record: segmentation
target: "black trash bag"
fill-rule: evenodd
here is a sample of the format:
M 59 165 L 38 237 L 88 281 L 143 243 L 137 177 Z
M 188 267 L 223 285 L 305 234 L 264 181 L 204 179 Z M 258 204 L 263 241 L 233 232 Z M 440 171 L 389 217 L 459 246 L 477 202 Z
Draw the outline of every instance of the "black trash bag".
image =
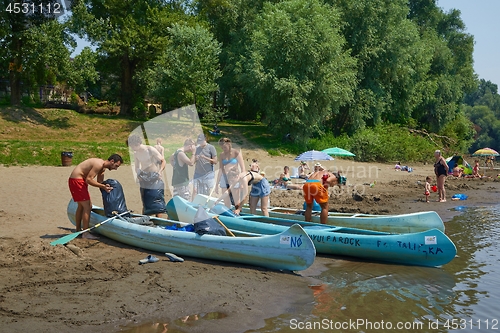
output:
M 103 184 L 109 184 L 113 189 L 109 193 L 102 189 L 101 188 L 102 197 L 104 208 L 105 213 L 107 217 L 111 217 L 116 216 L 112 213 L 115 211 L 119 214 L 126 212 L 128 209 L 126 205 L 126 201 L 124 195 L 123 189 L 121 185 L 117 180 L 112 179 L 108 179 L 103 182 Z M 130 214 L 121 215 L 125 217 L 130 217 Z
M 150 226 L 150 227 L 154 226 L 154 223 L 151 221 L 149 216 L 141 216 L 137 217 L 126 217 L 125 220 L 130 223 L 136 224 L 144 226 Z
M 193 224 L 195 232 L 200 235 L 206 234 L 215 235 L 225 236 L 227 235 L 225 230 L 216 220 L 212 218 L 208 218 L 208 219 L 198 222 L 197 222 Z
M 141 187 L 148 188 L 154 188 L 158 186 L 157 181 L 160 180 L 161 182 L 161 178 L 159 173 L 155 172 L 147 172 L 140 170 L 139 170 L 137 174 Z
M 143 205 L 143 214 L 148 215 L 157 214 L 166 212 L 166 205 L 164 197 L 164 184 L 162 180 L 157 180 L 155 188 L 145 188 L 141 187 L 140 192 Z

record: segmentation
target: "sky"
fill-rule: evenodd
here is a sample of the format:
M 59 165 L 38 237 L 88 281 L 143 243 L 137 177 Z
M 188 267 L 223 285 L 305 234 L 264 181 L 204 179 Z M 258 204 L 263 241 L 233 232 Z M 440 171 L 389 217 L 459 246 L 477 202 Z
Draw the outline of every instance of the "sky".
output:
M 475 43 L 473 56 L 474 60 L 474 69 L 479 79 L 484 79 L 500 86 L 500 34 L 497 30 L 495 22 L 498 20 L 498 16 L 500 12 L 500 0 L 437 0 L 437 5 L 447 12 L 453 8 L 460 10 L 461 14 L 460 16 L 466 27 L 466 32 L 474 36 Z M 81 49 L 90 44 L 82 40 L 78 40 L 78 46 L 73 53 L 73 56 L 80 53 Z
M 437 5 L 447 12 L 453 8 L 460 10 L 461 14 L 460 16 L 466 27 L 466 32 L 474 36 L 475 45 L 473 54 L 474 64 L 474 69 L 479 79 L 484 79 L 500 86 L 500 34 L 497 30 L 496 25 L 500 11 L 500 0 L 437 0 Z

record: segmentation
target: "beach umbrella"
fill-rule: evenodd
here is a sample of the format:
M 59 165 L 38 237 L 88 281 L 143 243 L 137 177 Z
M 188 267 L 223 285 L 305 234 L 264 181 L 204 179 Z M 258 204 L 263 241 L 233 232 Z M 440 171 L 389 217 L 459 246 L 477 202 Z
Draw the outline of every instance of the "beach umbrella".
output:
M 489 148 L 483 148 L 476 151 L 471 155 L 474 156 L 500 156 L 500 155 L 496 150 Z
M 329 155 L 323 152 L 314 150 L 310 150 L 312 151 L 307 151 L 299 155 L 295 158 L 295 161 L 307 161 L 326 160 L 333 160 L 333 158 Z
M 340 156 L 354 156 L 356 155 L 344 149 L 336 147 L 333 148 L 329 148 L 322 151 L 323 152 L 329 155 Z

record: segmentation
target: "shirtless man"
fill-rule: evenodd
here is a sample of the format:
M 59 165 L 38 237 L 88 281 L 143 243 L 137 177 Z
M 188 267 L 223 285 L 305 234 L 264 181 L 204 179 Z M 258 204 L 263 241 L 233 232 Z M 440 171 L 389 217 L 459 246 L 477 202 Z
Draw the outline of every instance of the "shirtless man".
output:
M 75 216 L 76 222 L 76 231 L 81 231 L 83 226 L 83 231 L 89 228 L 90 215 L 92 206 L 88 189 L 88 185 L 94 186 L 104 190 L 109 193 L 113 188 L 108 184 L 101 184 L 104 180 L 104 173 L 105 169 L 112 170 L 116 170 L 123 162 L 122 158 L 119 154 L 114 154 L 109 157 L 107 161 L 97 158 L 91 158 L 84 161 L 75 167 L 70 176 L 68 182 L 69 188 L 73 199 L 78 205 Z M 88 233 L 83 233 L 81 238 L 94 239 L 98 238 Z
M 143 205 L 143 214 L 150 215 L 154 214 L 158 217 L 165 212 L 164 195 L 164 184 L 162 174 L 166 164 L 163 154 L 159 152 L 158 148 L 153 147 L 143 144 L 140 136 L 133 134 L 128 139 L 128 146 L 132 149 L 134 157 L 134 162 L 135 170 L 140 187 L 141 198 Z M 161 138 L 158 144 L 161 146 Z
M 328 187 L 335 185 L 338 178 L 333 174 L 327 171 L 318 163 L 315 166 L 315 170 L 308 178 L 302 189 L 303 189 L 304 197 L 306 204 L 305 221 L 312 221 L 312 211 L 314 199 L 321 206 L 320 221 L 323 225 L 327 223 L 328 213 L 328 202 L 329 196 L 328 191 Z

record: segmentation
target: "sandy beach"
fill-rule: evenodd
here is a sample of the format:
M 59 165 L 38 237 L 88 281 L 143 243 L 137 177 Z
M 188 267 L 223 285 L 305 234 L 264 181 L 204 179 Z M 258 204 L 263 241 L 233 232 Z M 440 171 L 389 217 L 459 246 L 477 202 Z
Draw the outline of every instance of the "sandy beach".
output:
M 191 322 L 188 332 L 241 332 L 263 326 L 264 319 L 292 311 L 300 311 L 293 304 L 305 304 L 314 302 L 311 286 L 323 263 L 338 259 L 321 255 L 308 270 L 295 273 L 273 271 L 261 268 L 185 257 L 184 263 L 172 263 L 159 253 L 155 253 L 161 260 L 155 264 L 138 265 L 138 261 L 150 254 L 144 250 L 127 246 L 103 237 L 97 241 L 75 239 L 70 246 L 50 246 L 50 242 L 75 230 L 65 214 L 70 196 L 66 181 L 73 167 L 0 167 L 0 322 L 3 332 L 116 332 L 124 325 L 142 324 L 148 321 L 159 324 L 144 332 L 161 332 L 164 324 L 166 328 Z M 474 179 L 448 179 L 446 185 L 448 200 L 445 204 L 435 202 L 437 195 L 433 192 L 430 203 L 424 203 L 423 186 L 427 175 L 433 176 L 432 156 L 428 164 L 411 165 L 413 173 L 395 171 L 392 164 L 361 163 L 338 159 L 322 163 L 329 169 L 341 169 L 347 178 L 347 184 L 330 197 L 330 211 L 384 214 L 395 214 L 431 210 L 437 211 L 445 222 L 460 212 L 452 208 L 462 205 L 469 206 L 498 203 L 500 183 L 496 178 Z M 106 171 L 105 177 L 119 180 L 124 189 L 128 208 L 140 213 L 142 206 L 139 194 L 130 166 L 126 165 L 115 171 Z M 261 150 L 246 150 L 245 160 L 258 159 L 269 180 L 278 176 L 284 165 L 298 166 L 291 156 L 271 157 Z M 273 190 L 270 205 L 301 209 L 303 202 L 301 191 Z M 95 188 L 90 188 L 93 204 L 102 205 L 101 193 Z M 468 194 L 467 201 L 451 201 L 451 196 L 458 193 Z M 218 320 L 205 319 L 198 325 L 194 321 L 209 314 Z M 494 176 L 500 172 L 496 170 L 488 170 L 487 175 Z M 353 197 L 353 190 L 359 195 Z

